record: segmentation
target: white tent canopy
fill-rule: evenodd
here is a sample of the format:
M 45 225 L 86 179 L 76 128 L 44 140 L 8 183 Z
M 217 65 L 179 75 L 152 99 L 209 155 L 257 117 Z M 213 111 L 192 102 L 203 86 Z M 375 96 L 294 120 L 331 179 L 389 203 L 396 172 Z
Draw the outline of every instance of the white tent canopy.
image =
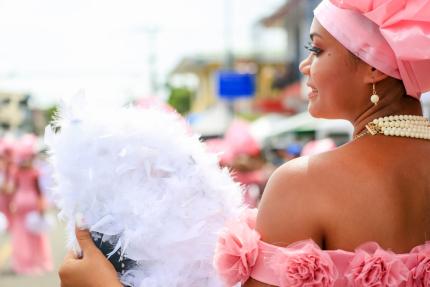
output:
M 331 133 L 345 133 L 351 135 L 353 131 L 353 127 L 348 121 L 342 120 L 335 120 L 319 119 L 312 117 L 309 113 L 305 112 L 292 116 L 288 117 L 276 115 L 268 115 L 260 118 L 251 124 L 251 132 L 260 144 L 264 144 L 268 139 L 274 137 L 299 130 L 315 130 L 317 139 L 326 137 Z
M 196 119 L 190 123 L 193 131 L 198 134 L 202 136 L 221 136 L 224 134 L 231 122 L 233 117 L 232 115 L 224 105 L 219 104 L 204 112 L 200 113 L 196 115 Z

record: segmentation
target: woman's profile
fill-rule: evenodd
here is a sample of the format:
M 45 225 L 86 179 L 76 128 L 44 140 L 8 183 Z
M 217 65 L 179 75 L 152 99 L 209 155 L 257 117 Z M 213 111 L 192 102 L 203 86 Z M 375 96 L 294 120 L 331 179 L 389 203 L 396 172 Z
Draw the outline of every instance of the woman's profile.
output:
M 354 125 L 354 137 L 352 141 L 332 151 L 317 155 L 295 159 L 278 168 L 269 181 L 260 203 L 257 215 L 250 211 L 221 234 L 214 261 L 215 267 L 228 286 L 239 284 L 249 287 L 274 286 L 429 286 L 430 280 L 430 238 L 430 178 L 428 174 L 428 161 L 430 157 L 430 123 L 422 114 L 419 98 L 422 93 L 430 90 L 430 1 L 385 0 L 381 1 L 324 0 L 317 8 L 310 32 L 309 55 L 300 65 L 300 70 L 307 79 L 310 114 L 317 118 L 346 119 Z M 84 231 L 76 231 L 85 256 L 78 260 L 72 255 L 65 260 L 60 272 L 63 287 L 122 286 L 115 278 L 115 271 L 93 245 L 90 236 Z

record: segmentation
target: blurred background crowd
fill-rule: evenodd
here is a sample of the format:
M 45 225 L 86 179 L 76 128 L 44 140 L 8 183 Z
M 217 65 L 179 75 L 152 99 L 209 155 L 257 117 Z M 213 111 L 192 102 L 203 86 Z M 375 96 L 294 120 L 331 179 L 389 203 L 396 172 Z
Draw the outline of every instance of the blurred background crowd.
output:
M 296 157 L 327 151 L 345 143 L 351 139 L 352 127 L 347 121 L 313 119 L 307 112 L 307 89 L 304 78 L 299 73 L 298 64 L 307 54 L 304 46 L 309 40 L 308 32 L 318 0 L 190 0 L 178 1 L 100 0 L 53 1 L 0 0 L 0 142 L 0 286 L 58 286 L 55 269 L 65 253 L 65 238 L 62 225 L 55 220 L 55 207 L 48 195 L 52 182 L 43 144 L 44 127 L 53 119 L 61 98 L 80 92 L 98 99 L 101 105 L 107 101 L 143 106 L 153 102 L 168 105 L 182 115 L 211 151 L 219 154 L 221 166 L 230 168 L 235 179 L 245 186 L 244 202 L 251 206 L 257 207 L 268 178 L 276 167 Z M 430 94 L 422 96 L 424 114 L 430 116 Z

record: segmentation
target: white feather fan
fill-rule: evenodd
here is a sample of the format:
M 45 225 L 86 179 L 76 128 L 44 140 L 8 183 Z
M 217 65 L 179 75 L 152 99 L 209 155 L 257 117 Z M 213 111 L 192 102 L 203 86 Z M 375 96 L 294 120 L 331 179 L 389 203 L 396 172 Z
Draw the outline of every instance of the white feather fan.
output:
M 76 246 L 74 231 L 76 214 L 82 214 L 85 227 L 91 231 L 94 239 L 111 244 L 113 250 L 109 255 L 121 253 L 121 257 L 131 260 L 137 264 L 119 274 L 123 284 L 133 287 L 161 287 L 170 286 L 185 287 L 222 286 L 212 267 L 212 259 L 218 231 L 222 228 L 226 219 L 237 215 L 241 199 L 241 189 L 231 178 L 227 170 L 219 169 L 217 156 L 206 152 L 204 145 L 186 129 L 186 125 L 178 115 L 155 108 L 142 109 L 129 107 L 102 106 L 98 103 L 92 103 L 80 96 L 63 105 L 55 127 L 48 126 L 45 133 L 45 140 L 48 146 L 55 171 L 56 186 L 54 192 L 54 197 L 61 211 L 60 216 L 68 222 L 69 247 Z

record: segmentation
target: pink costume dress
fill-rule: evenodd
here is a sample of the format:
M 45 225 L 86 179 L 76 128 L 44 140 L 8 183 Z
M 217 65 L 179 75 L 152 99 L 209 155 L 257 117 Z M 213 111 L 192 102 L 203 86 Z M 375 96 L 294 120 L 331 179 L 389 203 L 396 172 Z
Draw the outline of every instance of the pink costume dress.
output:
M 256 210 L 247 210 L 239 219 L 228 223 L 218 239 L 214 260 L 214 265 L 219 275 L 227 286 L 235 286 L 239 283 L 244 283 L 251 277 L 258 281 L 275 286 L 287 287 L 310 286 L 320 287 L 333 286 L 377 287 L 388 286 L 413 287 L 430 286 L 430 242 L 414 248 L 408 253 L 398 254 L 382 249 L 376 242 L 369 242 L 360 246 L 353 252 L 341 250 L 321 250 L 319 246 L 311 240 L 307 240 L 294 243 L 286 247 L 281 247 L 269 244 L 260 240 L 260 235 L 255 229 Z
M 8 222 L 8 230 L 10 230 L 12 222 L 12 216 L 10 210 L 10 203 L 12 198 L 12 194 L 11 193 L 7 193 L 1 189 L 0 194 L 0 212 L 2 212 L 5 216 Z M 10 171 L 5 170 L 1 170 L 3 171 L 0 171 L 0 187 L 4 187 L 8 184 L 10 176 L 9 177 Z
M 12 267 L 13 271 L 19 274 L 39 274 L 53 269 L 51 254 L 48 238 L 46 234 L 30 232 L 26 225 L 26 216 L 31 212 L 38 211 L 38 203 L 41 196 L 37 187 L 39 175 L 37 169 L 21 169 L 17 171 L 15 177 L 16 191 L 13 198 L 12 203 L 14 207 L 13 222 L 11 230 L 12 240 Z

